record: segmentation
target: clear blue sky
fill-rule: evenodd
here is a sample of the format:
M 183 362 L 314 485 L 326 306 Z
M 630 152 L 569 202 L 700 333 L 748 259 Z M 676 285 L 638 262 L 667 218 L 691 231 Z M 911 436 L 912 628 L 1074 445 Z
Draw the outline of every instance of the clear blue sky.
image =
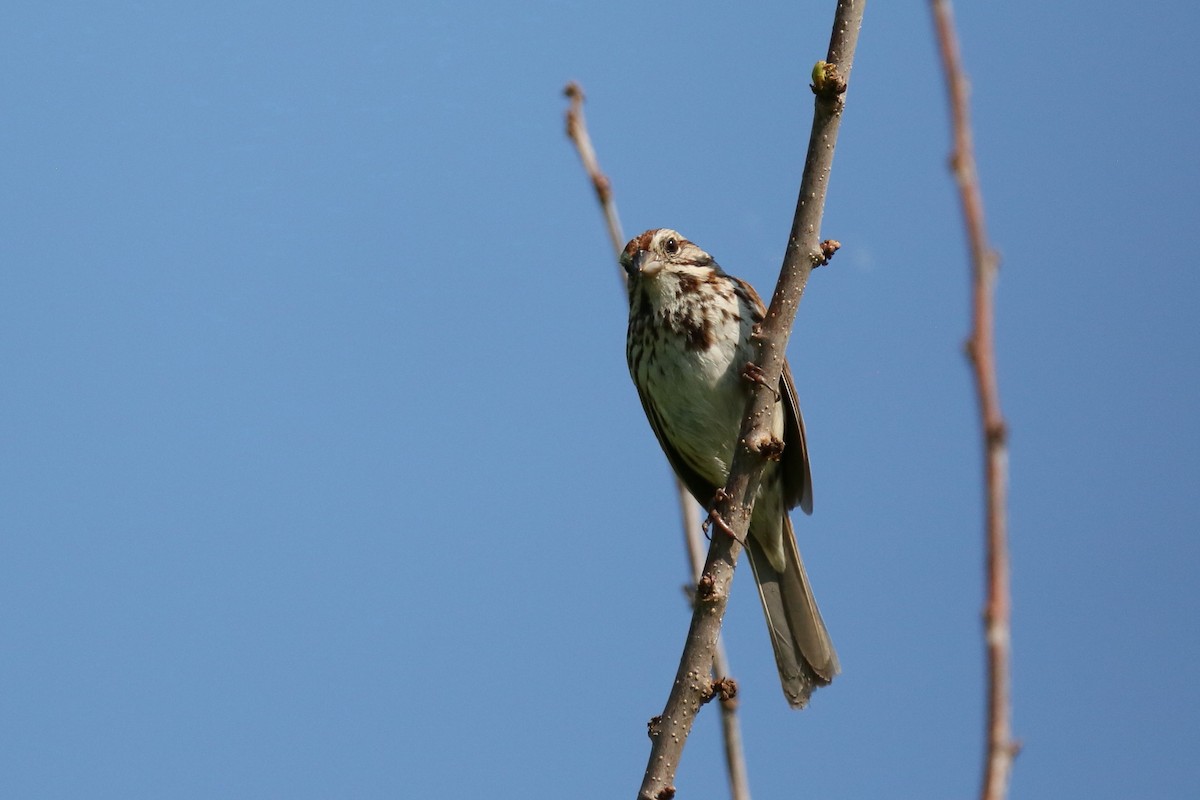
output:
M 810 117 L 809 68 L 825 52 L 832 1 L 744 9 L 679 3 L 396 3 L 18 4 L 0 29 L 0 215 L 0 753 L 0 796 L 15 798 L 633 797 L 645 764 L 645 720 L 661 710 L 687 625 L 683 560 L 668 472 L 628 379 L 623 353 L 625 310 L 600 216 L 562 126 L 564 82 L 585 84 L 590 125 L 629 232 L 674 226 L 768 294 L 786 243 Z M 1198 785 L 1197 475 L 1199 130 L 1197 10 L 1153 11 L 1110 2 L 961 4 L 958 16 L 973 89 L 978 153 L 994 243 L 1004 256 L 998 309 L 1002 394 L 1011 429 L 1015 732 L 1026 745 L 1014 772 L 1014 797 L 1182 797 Z M 948 126 L 924 2 L 869 5 L 822 232 L 845 247 L 809 284 L 790 351 L 810 435 L 817 512 L 796 525 L 845 673 L 804 712 L 790 712 L 778 689 L 760 609 L 745 576 L 737 581 L 727 627 L 756 797 L 971 797 L 979 780 L 982 722 L 980 472 L 974 396 L 960 347 L 967 329 L 965 246 L 946 162 Z M 683 798 L 723 796 L 715 713 L 704 713 L 677 779 Z

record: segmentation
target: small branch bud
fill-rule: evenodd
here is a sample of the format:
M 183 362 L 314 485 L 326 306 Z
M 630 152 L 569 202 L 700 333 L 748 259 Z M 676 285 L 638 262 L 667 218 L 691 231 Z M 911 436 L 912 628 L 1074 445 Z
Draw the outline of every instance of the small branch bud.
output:
M 656 715 L 649 720 L 647 724 L 647 730 L 649 738 L 654 739 L 658 738 L 661 734 L 662 715 Z
M 829 239 L 821 242 L 820 246 L 822 258 L 814 264 L 814 268 L 821 266 L 827 265 L 832 257 L 841 248 L 841 244 L 838 240 Z
M 847 90 L 847 83 L 842 77 L 836 64 L 824 61 L 817 61 L 812 72 L 812 83 L 810 87 L 817 96 L 825 100 L 835 100 Z

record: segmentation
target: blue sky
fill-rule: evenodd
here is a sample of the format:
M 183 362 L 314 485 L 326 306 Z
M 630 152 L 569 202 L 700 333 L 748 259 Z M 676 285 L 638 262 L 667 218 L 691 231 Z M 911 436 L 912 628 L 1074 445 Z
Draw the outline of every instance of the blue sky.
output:
M 687 625 L 684 561 L 668 474 L 623 365 L 625 308 L 599 213 L 563 129 L 563 83 L 584 83 L 591 129 L 629 233 L 674 226 L 768 294 L 786 242 L 810 120 L 809 69 L 824 54 L 834 4 L 641 4 L 493 3 L 18 4 L 0 34 L 1 161 L 0 420 L 0 795 L 34 798 L 534 796 L 632 797 L 645 766 L 645 720 L 661 710 Z M 1011 430 L 1015 733 L 1025 745 L 1014 771 L 1013 796 L 1118 798 L 1184 795 L 1197 784 L 1197 536 L 1197 241 L 1197 10 L 1143 13 L 1119 3 L 1013 3 L 956 9 L 972 84 L 977 148 L 993 242 L 1003 255 L 998 311 L 1001 391 Z M 822 231 L 844 248 L 809 284 L 790 349 L 814 458 L 815 515 L 795 522 L 845 673 L 799 714 L 783 702 L 751 582 L 739 576 L 725 627 L 757 797 L 968 797 L 978 785 L 982 734 L 980 469 L 974 399 L 961 347 L 968 326 L 965 247 L 949 174 L 943 92 L 924 3 L 869 5 Z M 703 716 L 677 778 L 681 796 L 722 796 L 716 714 Z

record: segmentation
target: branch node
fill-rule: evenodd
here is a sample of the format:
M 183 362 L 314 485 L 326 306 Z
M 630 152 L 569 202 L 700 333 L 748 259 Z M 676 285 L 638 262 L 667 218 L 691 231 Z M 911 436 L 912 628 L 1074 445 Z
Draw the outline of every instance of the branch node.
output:
M 599 199 L 602 204 L 606 204 L 610 202 L 612 192 L 610 179 L 605 175 L 601 174 L 597 174 L 593 181 L 594 187 Z
M 656 796 L 656 800 L 673 800 L 676 793 L 676 788 L 673 786 L 668 786 L 661 789 Z
M 564 89 L 564 95 L 571 101 L 566 116 L 566 131 L 569 138 L 576 140 L 579 134 L 580 116 L 585 97 L 582 88 L 578 83 L 570 81 Z
M 727 706 L 731 704 L 736 705 L 736 699 L 738 691 L 737 681 L 728 675 L 714 681 L 712 687 L 713 692 L 719 697 L 721 704 Z
M 827 102 L 832 101 L 840 101 L 840 96 L 847 91 L 847 82 L 842 77 L 836 64 L 824 61 L 817 61 L 812 72 L 812 83 L 810 87 L 815 95 L 820 99 Z
M 985 437 L 989 448 L 1006 446 L 1007 440 L 1007 426 L 1002 420 L 993 422 L 988 424 Z
M 785 444 L 783 441 L 769 434 L 764 434 L 746 442 L 747 449 L 758 454 L 767 460 L 774 462 L 780 461 L 784 450 Z
M 649 720 L 647 724 L 647 729 L 648 737 L 652 740 L 658 738 L 662 732 L 661 726 L 663 719 L 661 715 L 656 715 Z
M 838 240 L 828 239 L 820 242 L 821 253 L 821 257 L 814 260 L 813 267 L 814 269 L 828 264 L 833 256 L 841 247 L 841 243 Z
M 706 572 L 702 574 L 695 587 L 695 596 L 697 600 L 707 600 L 714 596 L 716 585 L 715 580 L 710 573 Z

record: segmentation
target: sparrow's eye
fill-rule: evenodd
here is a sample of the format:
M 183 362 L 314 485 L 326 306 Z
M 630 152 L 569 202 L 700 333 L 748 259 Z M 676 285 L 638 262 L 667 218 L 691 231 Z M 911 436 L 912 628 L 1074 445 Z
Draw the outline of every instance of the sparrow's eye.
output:
M 666 253 L 672 255 L 676 254 L 679 249 L 679 244 L 677 239 L 673 237 L 670 237 L 665 240 L 664 246 Z

